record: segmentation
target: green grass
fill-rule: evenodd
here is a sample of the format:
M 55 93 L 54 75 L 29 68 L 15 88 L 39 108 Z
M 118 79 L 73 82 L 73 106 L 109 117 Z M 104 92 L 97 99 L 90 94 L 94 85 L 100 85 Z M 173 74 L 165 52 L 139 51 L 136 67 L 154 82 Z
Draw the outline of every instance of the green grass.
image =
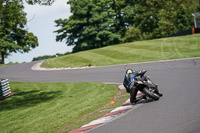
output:
M 91 65 L 94 66 L 102 66 L 122 64 L 131 63 L 142 62 L 155 61 L 173 59 L 177 59 L 195 57 L 200 57 L 200 34 L 194 34 L 196 35 L 192 35 L 177 37 L 164 38 L 152 40 L 142 41 L 127 43 L 116 45 L 106 47 L 97 49 L 80 52 L 68 55 L 54 59 L 52 59 L 45 61 L 42 65 L 42 67 L 54 68 L 57 67 L 57 68 L 62 67 L 79 67 Z
M 117 104 L 110 106 L 110 102 L 111 98 L 117 94 L 117 90 L 115 85 L 96 83 L 80 82 L 82 83 L 30 83 L 10 82 L 11 89 L 16 94 L 0 102 L 0 132 L 5 133 L 12 133 L 10 132 L 19 133 L 43 133 L 62 132 L 66 132 L 79 127 L 84 124 L 88 123 L 88 122 L 101 116 L 107 112 L 102 111 L 100 114 L 100 110 L 109 108 L 113 108 L 113 106 L 117 106 Z M 129 97 L 127 96 L 120 100 L 120 104 L 125 101 Z
M 7 64 L 0 64 L 0 66 L 3 66 L 12 65 L 19 64 L 17 63 L 9 63 Z

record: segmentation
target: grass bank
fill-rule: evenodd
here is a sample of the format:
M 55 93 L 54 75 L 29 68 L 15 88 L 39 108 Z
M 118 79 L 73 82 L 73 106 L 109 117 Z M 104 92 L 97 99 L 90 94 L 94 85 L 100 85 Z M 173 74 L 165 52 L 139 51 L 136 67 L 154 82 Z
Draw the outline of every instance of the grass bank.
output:
M 111 108 L 118 105 L 113 105 L 109 104 L 112 97 L 117 94 L 117 90 L 115 85 L 111 85 L 99 83 L 89 83 L 85 82 L 77 83 L 30 83 L 10 82 L 11 90 L 15 92 L 13 96 L 8 98 L 2 102 L 0 102 L 0 132 L 5 133 L 9 133 L 13 132 L 18 133 L 44 133 L 63 132 L 67 132 L 80 126 L 87 123 L 92 120 L 102 116 L 105 112 L 100 112 L 100 110 Z M 124 102 L 127 97 L 122 98 L 120 102 Z
M 79 67 L 91 65 L 94 66 L 102 66 L 122 64 L 130 63 L 143 62 L 163 60 L 173 59 L 177 59 L 195 57 L 200 57 L 200 35 L 198 34 L 194 34 L 196 35 L 192 35 L 177 37 L 164 38 L 152 40 L 142 41 L 127 43 L 116 45 L 106 47 L 97 49 L 80 52 L 53 59 L 46 61 L 42 64 L 42 67 L 53 68 L 58 67 L 56 68 L 63 67 Z

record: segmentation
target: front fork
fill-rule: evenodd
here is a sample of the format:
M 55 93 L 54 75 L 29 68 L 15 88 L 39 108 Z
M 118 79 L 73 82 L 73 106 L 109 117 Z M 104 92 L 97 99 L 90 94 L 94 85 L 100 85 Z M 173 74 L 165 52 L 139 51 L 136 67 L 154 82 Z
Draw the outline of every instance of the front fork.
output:
M 153 83 L 147 75 L 146 80 L 147 78 L 146 85 L 149 89 L 149 90 L 154 92 L 158 94 L 159 93 L 158 86 L 158 85 Z

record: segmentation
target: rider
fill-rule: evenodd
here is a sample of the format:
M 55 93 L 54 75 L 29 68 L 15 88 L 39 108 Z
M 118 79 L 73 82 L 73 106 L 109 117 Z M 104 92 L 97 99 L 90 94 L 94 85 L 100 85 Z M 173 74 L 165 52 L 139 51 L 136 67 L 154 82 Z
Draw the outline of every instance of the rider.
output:
M 129 93 L 130 93 L 130 101 L 131 103 L 135 103 L 139 100 L 136 99 L 136 94 L 137 96 L 138 89 L 135 85 L 135 81 L 134 83 L 135 77 L 136 79 L 139 75 L 141 78 L 145 78 L 144 74 L 146 73 L 146 70 L 136 71 L 131 70 L 133 69 L 128 69 L 127 68 L 126 73 L 123 84 L 126 89 L 126 92 Z M 159 96 L 163 96 L 162 95 L 157 89 L 157 93 Z M 144 99 L 146 99 L 146 96 L 143 96 Z

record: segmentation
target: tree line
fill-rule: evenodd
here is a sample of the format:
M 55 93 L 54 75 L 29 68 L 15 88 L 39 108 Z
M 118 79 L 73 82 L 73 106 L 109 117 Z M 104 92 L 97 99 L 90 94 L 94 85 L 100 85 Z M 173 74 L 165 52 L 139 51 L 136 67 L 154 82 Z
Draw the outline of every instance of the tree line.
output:
M 59 29 L 55 32 L 57 33 L 56 40 L 59 41 L 65 41 L 68 46 L 74 46 L 73 51 L 74 52 L 96 48 L 120 43 L 127 42 L 165 37 L 177 32 L 193 27 L 193 22 L 192 13 L 199 11 L 199 7 L 200 0 L 70 0 L 66 3 L 70 4 L 70 9 L 72 14 L 69 18 L 65 19 L 59 19 L 55 21 L 56 25 Z
M 35 57 L 31 60 L 33 61 L 36 61 L 48 59 L 59 57 L 66 55 L 72 54 L 70 53 L 72 52 L 67 52 L 63 54 L 61 53 L 57 53 L 54 55 L 46 55 Z

